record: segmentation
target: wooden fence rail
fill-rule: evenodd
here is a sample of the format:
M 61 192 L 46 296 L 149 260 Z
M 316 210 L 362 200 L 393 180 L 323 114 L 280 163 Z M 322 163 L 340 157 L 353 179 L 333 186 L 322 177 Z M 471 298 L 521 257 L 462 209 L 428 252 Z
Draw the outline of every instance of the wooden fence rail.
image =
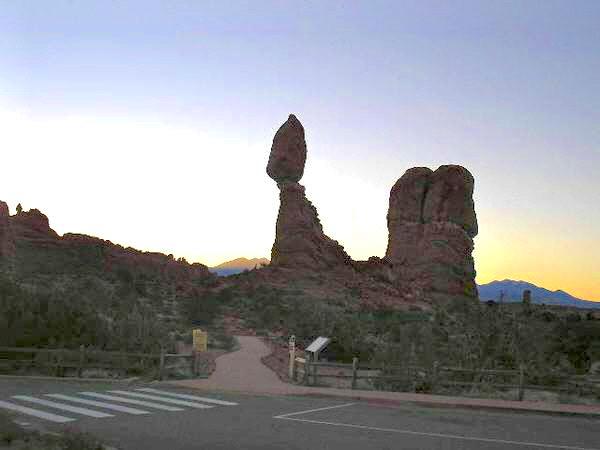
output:
M 77 377 L 82 377 L 85 369 L 96 369 L 114 371 L 124 376 L 128 373 L 144 373 L 151 369 L 154 370 L 158 379 L 163 379 L 171 369 L 182 367 L 180 364 L 168 364 L 168 359 L 185 360 L 189 359 L 192 375 L 199 376 L 201 354 L 195 352 L 188 354 L 168 354 L 163 350 L 159 353 L 133 353 L 90 349 L 80 345 L 80 349 L 57 349 L 14 347 L 0 347 L 0 369 L 7 367 L 11 368 L 30 367 L 48 369 L 54 376 L 64 376 L 68 371 L 75 372 Z
M 351 380 L 351 388 L 356 389 L 358 380 L 367 380 L 384 383 L 397 382 L 412 386 L 412 390 L 416 389 L 416 384 L 420 381 L 428 381 L 431 391 L 440 386 L 452 387 L 459 386 L 475 388 L 484 384 L 503 389 L 516 389 L 518 400 L 523 400 L 526 390 L 542 390 L 554 392 L 573 392 L 600 395 L 600 379 L 577 375 L 560 377 L 562 382 L 557 385 L 538 385 L 527 383 L 526 370 L 524 366 L 520 366 L 518 370 L 496 369 L 474 369 L 438 366 L 435 364 L 429 368 L 411 365 L 406 366 L 392 365 L 359 364 L 358 359 L 354 357 L 353 364 L 312 361 L 308 358 L 295 358 L 293 366 L 293 377 L 295 381 L 308 385 L 317 385 L 320 379 L 326 378 Z M 456 379 L 461 377 L 469 379 Z

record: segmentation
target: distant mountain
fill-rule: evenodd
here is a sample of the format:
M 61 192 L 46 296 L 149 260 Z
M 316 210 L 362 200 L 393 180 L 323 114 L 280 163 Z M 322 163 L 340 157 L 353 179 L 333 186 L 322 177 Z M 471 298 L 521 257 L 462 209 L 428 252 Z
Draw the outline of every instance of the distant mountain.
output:
M 493 300 L 498 302 L 503 292 L 505 302 L 521 302 L 523 291 L 527 289 L 531 290 L 532 302 L 536 304 L 558 305 L 582 308 L 595 308 L 600 309 L 600 302 L 589 301 L 577 298 L 562 290 L 552 291 L 524 281 L 518 281 L 505 279 L 501 281 L 495 281 L 478 286 L 479 296 L 482 301 Z
M 246 270 L 250 270 L 263 265 L 267 265 L 271 262 L 266 258 L 254 258 L 250 259 L 242 257 L 229 261 L 223 263 L 208 269 L 212 272 L 217 274 L 221 276 L 225 276 L 240 273 Z

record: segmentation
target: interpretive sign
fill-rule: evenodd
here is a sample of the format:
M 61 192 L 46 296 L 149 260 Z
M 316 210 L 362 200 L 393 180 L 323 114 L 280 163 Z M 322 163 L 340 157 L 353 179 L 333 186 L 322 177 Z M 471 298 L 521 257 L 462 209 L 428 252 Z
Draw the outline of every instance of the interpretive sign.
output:
M 329 338 L 320 336 L 311 343 L 305 350 L 305 351 L 313 353 L 316 355 L 320 352 L 329 344 L 331 340 Z
M 208 333 L 200 329 L 195 329 L 192 331 L 193 339 L 193 346 L 194 350 L 198 352 L 202 352 L 207 351 L 207 343 Z

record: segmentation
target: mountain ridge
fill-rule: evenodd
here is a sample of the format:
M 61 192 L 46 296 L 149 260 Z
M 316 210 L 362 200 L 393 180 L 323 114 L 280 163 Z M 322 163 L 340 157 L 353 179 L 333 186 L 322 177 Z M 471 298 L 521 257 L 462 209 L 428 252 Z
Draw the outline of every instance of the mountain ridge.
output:
M 576 297 L 561 289 L 553 291 L 523 280 L 517 280 L 505 279 L 503 280 L 495 280 L 489 283 L 478 285 L 479 295 L 481 301 L 486 301 L 490 300 L 499 301 L 502 293 L 504 294 L 503 301 L 508 302 L 521 302 L 523 291 L 527 289 L 531 290 L 533 304 L 550 304 L 583 308 L 596 308 L 600 309 L 600 301 L 587 300 Z
M 243 272 L 245 270 L 250 270 L 261 266 L 268 265 L 271 261 L 268 259 L 263 257 L 259 258 L 252 258 L 241 257 L 228 261 L 226 261 L 216 266 L 210 267 L 209 270 L 214 273 L 221 276 L 231 275 Z

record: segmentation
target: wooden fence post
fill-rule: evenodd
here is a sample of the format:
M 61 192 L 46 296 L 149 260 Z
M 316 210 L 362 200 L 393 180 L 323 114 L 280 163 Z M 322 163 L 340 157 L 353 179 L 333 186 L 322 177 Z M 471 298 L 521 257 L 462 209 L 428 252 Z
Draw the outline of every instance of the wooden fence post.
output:
M 309 375 L 311 366 L 310 361 L 310 353 L 307 353 L 305 357 L 304 374 L 304 385 L 308 385 L 310 380 L 309 379 Z
M 161 346 L 160 358 L 159 367 L 159 380 L 163 381 L 165 366 L 165 352 L 164 347 Z
M 123 374 L 123 377 L 126 377 L 128 368 L 128 363 L 127 352 L 126 354 L 123 350 L 121 353 L 121 366 Z
M 56 358 L 56 377 L 63 376 L 62 370 L 63 358 L 64 357 L 63 353 L 60 349 L 57 353 Z
M 83 369 L 85 362 L 85 346 L 81 343 L 79 350 L 79 360 L 77 372 L 77 377 L 80 378 L 82 377 Z
M 288 345 L 289 349 L 289 360 L 288 377 L 292 380 L 294 380 L 295 376 L 295 336 L 292 336 L 289 341 Z
M 197 352 L 195 348 L 192 351 L 192 371 L 194 376 L 198 376 L 199 372 L 199 352 Z
M 352 382 L 351 387 L 352 389 L 356 389 L 357 376 L 358 364 L 358 359 L 357 357 L 353 357 L 352 364 Z
M 296 381 L 297 374 L 296 361 L 294 356 L 294 359 L 290 360 L 289 374 L 288 375 L 291 381 L 294 382 Z
M 431 381 L 431 391 L 433 394 L 437 386 L 438 372 L 438 362 L 436 359 L 433 363 L 433 367 Z
M 523 401 L 524 397 L 524 365 L 520 363 L 519 370 L 519 382 L 518 399 L 519 401 Z
M 58 377 L 58 355 L 56 352 L 52 351 L 52 352 L 48 353 L 47 357 L 49 362 L 50 362 L 49 366 L 52 371 L 54 376 Z

